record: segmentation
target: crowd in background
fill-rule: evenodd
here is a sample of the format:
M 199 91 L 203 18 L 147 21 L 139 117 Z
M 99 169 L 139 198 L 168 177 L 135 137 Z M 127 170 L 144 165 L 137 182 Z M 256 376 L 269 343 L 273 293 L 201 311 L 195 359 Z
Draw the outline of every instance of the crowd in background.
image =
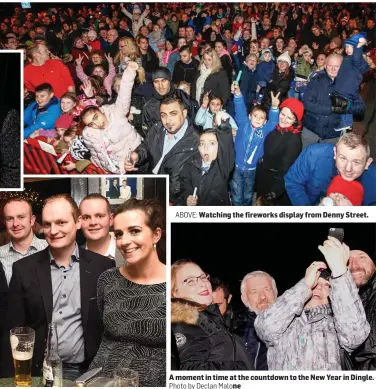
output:
M 255 4 L 231 3 L 106 4 L 97 5 L 72 5 L 35 12 L 15 7 L 12 15 L 0 23 L 0 35 L 3 49 L 25 49 L 24 88 L 24 137 L 29 140 L 35 138 L 53 144 L 63 170 L 78 173 L 93 165 L 102 173 L 139 173 L 170 174 L 170 203 L 176 205 L 326 205 L 323 199 L 330 198 L 331 205 L 375 205 L 375 167 L 370 157 L 370 149 L 361 132 L 355 131 L 355 123 L 362 122 L 365 115 L 365 104 L 360 95 L 362 88 L 375 77 L 375 4 L 329 3 L 304 4 L 272 3 Z M 341 143 L 341 135 L 350 136 Z

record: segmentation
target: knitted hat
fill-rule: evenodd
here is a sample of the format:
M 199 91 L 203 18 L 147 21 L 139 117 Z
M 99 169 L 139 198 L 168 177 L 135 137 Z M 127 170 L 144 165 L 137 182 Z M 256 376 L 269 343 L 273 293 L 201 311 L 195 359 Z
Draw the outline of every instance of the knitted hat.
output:
M 158 78 L 166 79 L 170 81 L 171 81 L 171 75 L 170 71 L 166 68 L 160 67 L 161 68 L 157 68 L 157 69 L 152 75 L 152 81 L 153 81 Z
M 291 59 L 287 51 L 284 52 L 284 53 L 280 55 L 277 59 L 277 62 L 282 61 L 283 61 L 287 62 L 290 67 L 291 65 Z
M 132 13 L 134 14 L 139 13 L 137 14 L 141 14 L 141 11 L 138 5 L 135 5 L 133 9 L 133 12 Z
M 362 32 L 354 35 L 347 39 L 344 43 L 344 45 L 350 45 L 354 47 L 359 43 L 360 39 L 364 39 L 366 38 L 366 34 Z
M 280 106 L 280 110 L 281 109 L 285 107 L 289 108 L 295 115 L 296 116 L 298 121 L 301 122 L 302 119 L 304 114 L 304 106 L 301 101 L 295 98 L 288 98 L 284 100 Z
M 343 179 L 339 174 L 332 181 L 329 186 L 327 190 L 327 196 L 331 193 L 339 193 L 345 196 L 351 202 L 353 206 L 361 206 L 363 201 L 364 193 L 364 189 L 361 183 L 357 181 L 347 181 Z
M 40 40 L 38 41 L 43 41 L 47 42 L 47 39 L 45 35 L 41 34 L 36 34 L 33 39 L 34 42 Z
M 63 114 L 55 121 L 55 128 L 62 128 L 67 129 L 71 127 L 73 120 L 73 115 Z

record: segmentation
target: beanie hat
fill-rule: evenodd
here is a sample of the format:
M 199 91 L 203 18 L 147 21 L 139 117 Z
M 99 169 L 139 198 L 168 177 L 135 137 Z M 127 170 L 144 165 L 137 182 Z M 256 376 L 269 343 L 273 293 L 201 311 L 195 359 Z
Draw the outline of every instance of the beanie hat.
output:
M 366 34 L 362 32 L 354 35 L 347 39 L 344 43 L 344 45 L 350 45 L 354 47 L 359 43 L 360 39 L 364 39 L 366 38 Z
M 339 174 L 332 181 L 329 186 L 327 190 L 327 196 L 331 193 L 339 193 L 345 196 L 351 202 L 353 206 L 361 206 L 363 201 L 364 193 L 364 189 L 361 183 L 357 181 L 347 181 L 343 179 Z
M 335 38 L 331 39 L 332 40 L 330 41 L 335 43 L 337 47 L 342 47 L 342 41 L 337 35 Z
M 141 11 L 138 5 L 135 5 L 133 9 L 133 12 L 132 13 L 134 14 L 139 13 L 137 14 L 141 14 Z
M 153 81 L 158 78 L 166 79 L 170 81 L 171 81 L 171 75 L 170 71 L 166 68 L 160 67 L 161 68 L 157 68 L 157 70 L 153 72 L 152 77 L 152 81 Z
M 288 53 L 289 52 L 284 52 L 284 53 L 280 55 L 277 59 L 277 62 L 282 61 L 283 61 L 287 62 L 290 67 L 291 65 L 291 59 Z
M 47 39 L 45 35 L 41 34 L 36 34 L 33 39 L 34 42 L 40 40 L 40 41 L 44 41 L 47 42 Z
M 73 121 L 73 117 L 72 115 L 64 114 L 60 116 L 59 116 L 55 123 L 54 127 L 57 128 L 62 128 L 67 129 L 71 126 Z
M 281 109 L 285 107 L 289 108 L 295 115 L 296 116 L 298 121 L 301 122 L 302 119 L 304 114 L 304 106 L 301 101 L 295 98 L 287 98 L 281 103 L 280 108 Z

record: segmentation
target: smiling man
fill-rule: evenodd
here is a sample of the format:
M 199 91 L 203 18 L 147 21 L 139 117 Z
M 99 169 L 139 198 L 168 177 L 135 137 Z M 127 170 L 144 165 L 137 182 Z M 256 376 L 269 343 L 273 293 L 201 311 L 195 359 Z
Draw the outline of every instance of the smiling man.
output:
M 254 325 L 257 315 L 265 310 L 274 303 L 277 297 L 278 293 L 275 280 L 268 273 L 261 271 L 254 271 L 245 275 L 241 283 L 241 297 L 242 301 L 248 310 L 244 331 L 243 338 L 245 342 L 245 346 L 251 357 L 254 365 L 255 370 L 268 370 L 267 359 L 267 347 L 260 339 L 256 333 Z
M 329 237 L 319 248 L 323 255 L 326 262 L 318 261 L 312 263 L 307 269 L 304 278 L 278 298 L 275 303 L 258 315 L 255 321 L 255 328 L 258 336 L 268 347 L 267 357 L 269 370 L 341 370 L 341 350 L 350 353 L 357 349 L 368 337 L 370 329 L 357 288 L 347 267 L 349 248 L 333 237 Z
M 32 228 L 34 225 L 36 217 L 33 215 L 32 206 L 26 199 L 14 197 L 7 201 L 3 209 L 3 213 L 5 226 L 10 238 L 10 243 L 0 247 L 0 260 L 8 286 L 12 276 L 12 267 L 15 262 L 24 257 L 28 256 L 46 248 L 47 244 L 45 240 L 38 239 L 34 234 Z
M 332 180 L 336 175 L 340 175 L 345 181 L 358 181 L 364 186 L 364 197 L 362 205 L 371 206 L 376 205 L 376 166 L 372 162 L 369 145 L 365 139 L 353 133 L 348 133 L 340 138 L 335 146 L 328 144 L 316 144 L 305 148 L 285 176 L 285 186 L 292 205 L 318 205 L 322 197 L 326 196 L 326 192 Z
M 113 224 L 113 214 L 111 211 L 110 204 L 107 198 L 97 193 L 93 193 L 86 196 L 81 202 L 79 207 L 81 216 L 81 229 L 86 239 L 85 249 L 89 250 L 115 260 L 118 267 L 124 265 L 124 260 L 116 245 L 116 241 L 114 236 L 110 234 L 110 229 Z
M 367 320 L 371 327 L 371 331 L 367 339 L 351 356 L 352 370 L 376 370 L 376 268 L 375 263 L 368 254 L 360 250 L 351 250 L 349 258 L 348 267 L 351 272 L 354 281 L 359 290 L 359 294 L 365 310 Z M 349 365 L 346 369 L 350 369 Z
M 47 336 L 48 324 L 52 321 L 57 324 L 59 355 L 63 361 L 63 379 L 74 380 L 86 371 L 90 363 L 96 354 L 101 340 L 102 328 L 96 300 L 97 280 L 104 271 L 115 266 L 115 262 L 103 256 L 78 247 L 76 241 L 76 232 L 81 226 L 81 219 L 77 205 L 68 194 L 59 194 L 46 199 L 42 213 L 43 229 L 48 245 L 46 249 L 16 262 L 13 267 L 13 274 L 10 284 L 8 298 L 8 310 L 5 322 L 5 330 L 20 326 L 28 326 L 35 330 L 35 342 L 32 366 L 32 376 L 39 376 L 42 369 Z M 10 346 L 9 342 L 3 342 L 2 349 L 1 377 L 10 377 L 14 375 Z
M 139 170 L 141 168 L 151 173 L 158 174 L 169 174 L 169 199 L 174 204 L 178 199 L 181 189 L 180 177 L 184 164 L 198 151 L 199 136 L 193 125 L 187 118 L 187 111 L 182 100 L 174 96 L 170 96 L 165 98 L 161 103 L 160 110 L 161 123 L 156 123 L 148 133 L 143 143 L 132 153 L 130 163 L 125 164 L 125 171 L 128 172 Z

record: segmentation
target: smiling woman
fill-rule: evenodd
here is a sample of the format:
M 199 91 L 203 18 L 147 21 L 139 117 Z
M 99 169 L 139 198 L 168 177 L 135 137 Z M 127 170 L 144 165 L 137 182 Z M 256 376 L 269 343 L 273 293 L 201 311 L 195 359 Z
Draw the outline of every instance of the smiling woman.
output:
M 189 260 L 180 260 L 173 264 L 171 270 L 171 283 L 172 311 L 171 315 L 172 327 L 179 356 L 181 370 L 253 370 L 253 365 L 241 339 L 231 333 L 225 325 L 217 304 L 213 304 L 211 284 L 209 280 L 210 276 L 203 271 L 197 264 Z
M 116 211 L 114 215 L 114 231 L 117 247 L 123 256 L 125 264 L 119 268 L 103 273 L 98 283 L 98 294 L 97 298 L 104 330 L 101 346 L 89 369 L 103 367 L 102 374 L 112 377 L 115 369 L 126 368 L 138 371 L 141 386 L 165 387 L 166 361 L 166 266 L 161 262 L 165 260 L 164 246 L 165 242 L 165 219 L 163 209 L 156 200 L 144 200 L 130 199 L 122 204 Z

